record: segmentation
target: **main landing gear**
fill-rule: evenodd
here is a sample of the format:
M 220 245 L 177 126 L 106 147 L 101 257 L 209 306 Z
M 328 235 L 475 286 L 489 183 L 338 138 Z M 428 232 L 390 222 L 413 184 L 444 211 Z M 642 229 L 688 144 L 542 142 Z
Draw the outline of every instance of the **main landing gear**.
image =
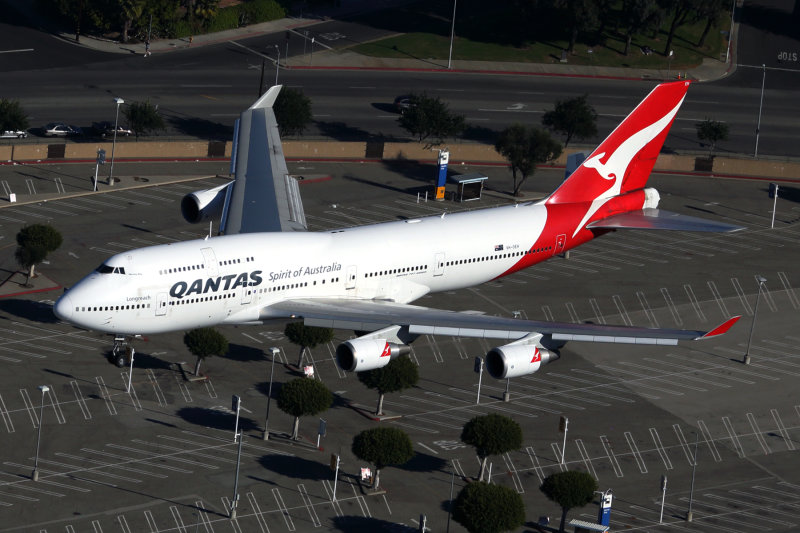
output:
M 122 367 L 129 366 L 133 357 L 135 352 L 132 343 L 134 336 L 116 336 L 114 340 L 114 344 L 110 355 L 110 359 L 112 363 L 121 368 Z

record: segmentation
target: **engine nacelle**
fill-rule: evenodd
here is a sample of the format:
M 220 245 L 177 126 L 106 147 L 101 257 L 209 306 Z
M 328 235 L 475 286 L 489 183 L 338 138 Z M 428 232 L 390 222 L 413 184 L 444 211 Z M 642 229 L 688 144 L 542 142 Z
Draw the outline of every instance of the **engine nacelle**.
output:
M 541 366 L 559 358 L 558 353 L 546 349 L 536 344 L 512 344 L 494 348 L 486 354 L 486 368 L 490 375 L 497 379 L 504 379 L 535 373 Z
M 410 353 L 410 346 L 392 343 L 385 339 L 369 338 L 357 338 L 345 342 L 339 345 L 336 350 L 337 363 L 342 370 L 360 372 L 383 367 L 392 359 L 400 355 Z
M 211 189 L 196 191 L 184 196 L 181 201 L 181 211 L 184 218 L 187 222 L 194 224 L 208 220 L 222 213 L 227 192 L 227 187 L 233 183 L 230 182 Z

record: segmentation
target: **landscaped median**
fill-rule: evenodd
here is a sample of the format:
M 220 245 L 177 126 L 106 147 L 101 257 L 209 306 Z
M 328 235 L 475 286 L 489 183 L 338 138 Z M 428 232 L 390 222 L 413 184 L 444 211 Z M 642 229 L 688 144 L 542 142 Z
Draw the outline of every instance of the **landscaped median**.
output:
M 285 158 L 292 160 L 360 161 L 407 160 L 436 163 L 439 148 L 427 148 L 416 142 L 394 142 L 372 141 L 365 142 L 297 141 L 283 141 Z M 721 176 L 765 178 L 787 181 L 800 181 L 800 161 L 765 159 L 756 160 L 746 156 L 717 156 L 710 160 L 704 156 L 669 154 L 661 154 L 655 166 L 656 171 L 665 172 L 710 174 Z M 126 142 L 117 142 L 114 156 L 117 161 L 224 159 L 231 157 L 231 142 L 213 141 L 164 142 L 154 141 Z M 100 148 L 105 149 L 107 161 L 111 158 L 112 142 L 76 143 L 63 141 L 50 144 L 10 144 L 0 146 L 0 163 L 94 161 Z M 505 165 L 506 161 L 491 145 L 475 143 L 452 143 L 444 146 L 450 151 L 450 165 L 468 164 Z M 583 150 L 588 153 L 593 147 L 573 146 L 551 166 L 564 167 L 567 154 Z

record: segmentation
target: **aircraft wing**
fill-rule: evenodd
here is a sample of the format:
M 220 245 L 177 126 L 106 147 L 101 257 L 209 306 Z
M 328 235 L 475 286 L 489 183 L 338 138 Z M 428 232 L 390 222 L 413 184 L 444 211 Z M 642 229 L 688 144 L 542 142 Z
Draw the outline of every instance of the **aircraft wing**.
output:
M 343 299 L 300 299 L 285 301 L 271 305 L 269 310 L 277 310 L 293 317 L 302 318 L 306 325 L 363 331 L 372 331 L 391 326 L 407 326 L 410 333 L 501 339 L 510 341 L 519 339 L 534 332 L 549 335 L 554 341 L 578 341 L 639 344 L 675 345 L 682 340 L 697 340 L 723 334 L 741 317 L 733 317 L 709 331 L 701 331 L 604 325 L 587 323 L 579 324 L 525 320 L 487 315 L 469 311 L 461 312 L 442 310 L 386 301 Z
M 235 175 L 233 185 L 228 190 L 222 221 L 221 231 L 226 234 L 289 231 L 305 231 L 307 226 L 297 180 L 289 175 L 284 156 L 277 123 L 272 107 L 281 89 L 280 85 L 272 87 L 249 108 L 242 113 L 235 133 L 232 159 Z
M 636 211 L 622 213 L 591 222 L 586 227 L 590 229 L 634 229 L 657 230 L 667 230 L 703 232 L 733 232 L 745 229 L 744 227 L 718 222 L 653 208 L 646 208 Z

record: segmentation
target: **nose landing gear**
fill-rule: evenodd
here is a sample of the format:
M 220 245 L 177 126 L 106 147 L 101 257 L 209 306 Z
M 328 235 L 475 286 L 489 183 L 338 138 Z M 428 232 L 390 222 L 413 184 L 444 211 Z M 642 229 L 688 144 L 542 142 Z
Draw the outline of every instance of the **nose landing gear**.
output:
M 114 344 L 110 355 L 110 359 L 112 363 L 121 368 L 130 365 L 130 364 L 135 352 L 132 343 L 134 336 L 116 336 L 114 340 Z

